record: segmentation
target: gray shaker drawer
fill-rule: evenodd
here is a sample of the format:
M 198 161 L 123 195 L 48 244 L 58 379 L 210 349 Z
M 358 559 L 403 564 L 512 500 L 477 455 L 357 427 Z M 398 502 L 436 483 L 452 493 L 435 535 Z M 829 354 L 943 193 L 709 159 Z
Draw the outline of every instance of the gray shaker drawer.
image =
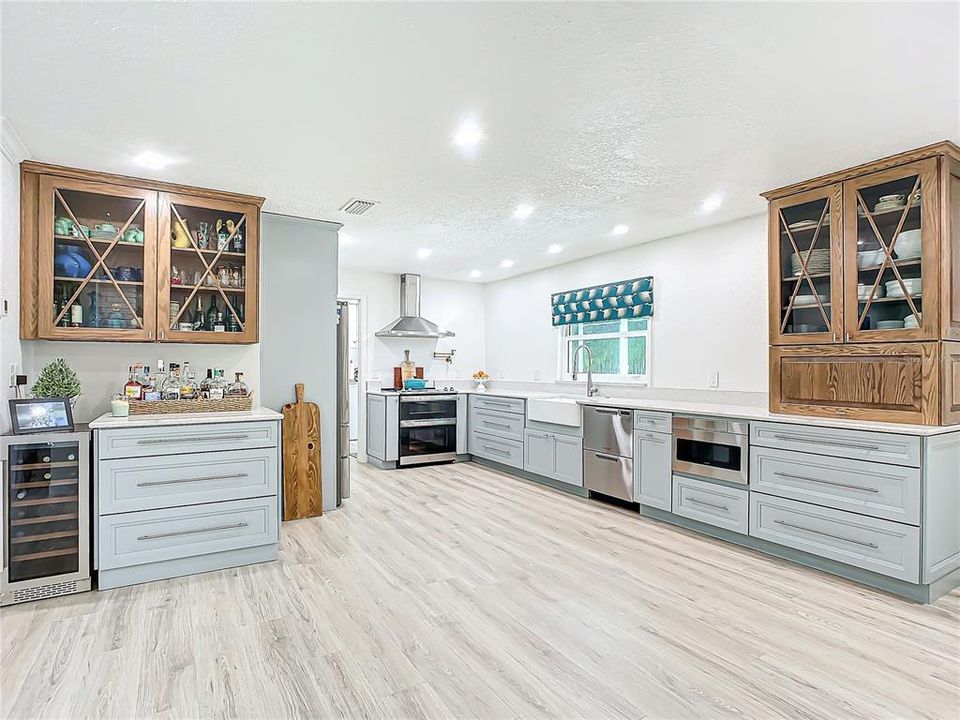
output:
M 485 433 L 519 441 L 523 441 L 524 421 L 524 416 L 500 411 L 498 412 L 480 409 L 475 407 L 471 413 L 469 427 L 473 430 Z
M 919 525 L 920 509 L 920 472 L 918 468 L 875 463 L 753 446 L 751 450 L 751 489 L 764 493 L 915 525 Z
M 97 430 L 99 459 L 153 456 L 270 447 L 277 446 L 279 423 L 274 421 L 258 421 L 211 424 L 167 425 L 156 427 L 138 427 L 118 429 Z
M 919 528 L 898 523 L 782 498 L 751 492 L 750 535 L 765 540 L 913 583 L 919 582 L 920 551 Z
M 278 523 L 277 500 L 273 497 L 231 501 L 186 507 L 144 511 L 99 517 L 99 568 L 103 570 L 145 564 L 263 545 L 278 543 Z
M 747 490 L 698 480 L 678 475 L 673 475 L 673 492 L 672 513 L 742 534 L 748 534 L 748 514 L 749 500 Z
M 841 429 L 800 425 L 759 422 L 753 422 L 751 426 L 751 445 L 756 445 L 840 457 L 916 467 L 920 466 L 920 437 L 879 432 Z
M 519 414 L 523 415 L 525 412 L 525 400 L 521 398 L 515 398 L 495 396 L 483 396 L 476 394 L 470 394 L 470 404 L 471 409 L 478 409 Z
M 98 471 L 98 491 L 99 511 L 101 515 L 273 495 L 277 495 L 278 479 L 277 448 L 262 448 L 252 450 L 155 457 L 116 459 L 101 461 Z
M 672 433 L 672 414 L 664 412 L 641 410 L 634 411 L 634 427 L 636 431 L 651 431 L 665 433 Z
M 491 460 L 520 469 L 524 467 L 524 443 L 474 431 L 470 432 L 470 454 Z

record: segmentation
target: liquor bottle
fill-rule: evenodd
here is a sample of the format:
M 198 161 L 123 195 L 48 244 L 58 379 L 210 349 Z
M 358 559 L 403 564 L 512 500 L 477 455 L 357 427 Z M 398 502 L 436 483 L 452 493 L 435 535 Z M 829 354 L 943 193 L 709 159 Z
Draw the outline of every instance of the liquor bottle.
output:
M 196 383 L 196 376 L 190 369 L 189 361 L 185 361 L 180 372 L 180 399 L 196 399 L 198 390 Z
M 165 366 L 164 362 L 161 358 L 157 363 L 157 368 L 156 379 L 154 383 L 155 391 L 159 396 L 153 399 L 162 399 L 162 392 L 163 384 L 167 377 L 165 370 Z
M 218 332 L 222 333 L 226 331 L 226 326 L 224 321 L 224 317 L 222 312 L 217 312 L 212 328 L 214 332 Z
M 206 330 L 205 317 L 202 305 L 202 299 L 198 294 L 197 301 L 197 307 L 193 319 L 193 327 L 194 331 L 202 331 Z
M 148 365 L 145 369 L 146 380 L 144 384 L 143 393 L 143 399 L 149 401 L 161 400 L 159 380 L 158 375 L 150 372 Z
M 240 327 L 237 318 L 236 314 L 228 309 L 227 326 L 227 332 L 240 332 Z
M 219 313 L 218 307 L 216 301 L 216 296 L 212 297 L 205 316 L 205 326 L 208 331 L 213 331 L 215 326 L 216 318 Z
M 56 314 L 60 316 L 59 327 L 70 327 L 70 312 L 68 308 L 69 296 L 66 288 L 63 288 L 59 303 L 56 305 L 55 310 Z
M 235 372 L 235 381 L 228 386 L 225 391 L 225 395 L 228 397 L 245 397 L 249 394 L 247 386 L 242 380 L 243 374 L 242 372 Z
M 70 327 L 78 328 L 83 326 L 83 306 L 79 303 L 74 303 L 70 309 Z
M 210 399 L 223 399 L 225 392 L 225 383 L 223 377 L 223 369 L 214 368 L 213 375 L 208 390 L 208 395 Z
M 128 369 L 128 380 L 124 387 L 124 396 L 129 399 L 134 400 L 139 400 L 143 399 L 143 386 L 136 377 L 134 366 L 130 366 Z
M 208 368 L 207 371 L 206 377 L 201 383 L 199 389 L 199 394 L 201 398 L 207 399 L 210 397 L 209 392 L 213 374 L 212 368 Z
M 166 377 L 162 385 L 162 395 L 164 400 L 178 400 L 180 397 L 180 387 L 179 364 L 172 362 L 169 365 L 169 373 Z

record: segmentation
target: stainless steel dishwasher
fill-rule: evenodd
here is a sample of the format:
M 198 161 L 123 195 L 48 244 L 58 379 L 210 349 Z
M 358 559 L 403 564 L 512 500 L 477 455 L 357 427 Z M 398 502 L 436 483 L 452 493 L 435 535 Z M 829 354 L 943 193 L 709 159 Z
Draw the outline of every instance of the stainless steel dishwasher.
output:
M 635 502 L 634 487 L 633 435 L 633 412 L 629 410 L 588 405 L 583 408 L 583 474 L 585 487 L 591 491 L 631 502 Z

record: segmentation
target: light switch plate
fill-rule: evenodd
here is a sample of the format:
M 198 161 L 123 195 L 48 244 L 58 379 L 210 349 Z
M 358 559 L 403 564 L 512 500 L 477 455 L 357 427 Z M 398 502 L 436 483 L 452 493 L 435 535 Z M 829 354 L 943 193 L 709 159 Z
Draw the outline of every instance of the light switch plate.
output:
M 719 371 L 710 371 L 709 374 L 709 380 L 708 380 L 710 388 L 719 388 Z

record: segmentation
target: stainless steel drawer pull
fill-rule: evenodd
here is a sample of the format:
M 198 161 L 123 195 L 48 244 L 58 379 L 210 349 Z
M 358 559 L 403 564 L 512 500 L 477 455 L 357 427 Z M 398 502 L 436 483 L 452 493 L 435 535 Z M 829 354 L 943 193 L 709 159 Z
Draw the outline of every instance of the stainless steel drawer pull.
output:
M 628 415 L 631 413 L 626 410 L 615 409 L 596 407 L 591 408 L 596 412 L 601 414 L 620 415 Z
M 597 459 L 601 459 L 607 461 L 616 462 L 620 462 L 620 457 L 616 456 L 607 455 L 595 452 L 594 454 Z
M 247 434 L 241 435 L 230 435 L 210 436 L 188 437 L 164 438 L 155 438 L 138 440 L 136 444 L 143 445 L 171 444 L 195 442 L 226 441 L 236 441 L 249 439 Z
M 168 480 L 152 481 L 137 483 L 137 487 L 147 487 L 197 482 L 232 479 L 238 479 L 247 477 L 249 473 L 238 473 L 227 475 L 215 475 L 192 478 L 172 479 Z
M 488 451 L 500 454 L 509 457 L 510 453 L 499 448 L 494 447 L 487 445 L 483 445 L 483 448 Z
M 503 428 L 509 430 L 512 428 L 509 424 L 493 422 L 485 420 L 483 420 L 482 423 L 487 426 Z
M 665 442 L 665 439 L 657 437 L 654 433 L 648 433 L 644 433 L 643 438 L 649 440 L 659 443 Z
M 881 450 L 880 445 L 850 442 L 832 441 L 820 438 L 810 438 L 802 436 L 774 434 L 774 438 L 782 440 L 802 442 L 810 444 L 826 445 L 830 446 L 869 450 Z
M 729 507 L 725 505 L 717 504 L 704 501 L 694 498 L 690 497 L 686 497 L 685 501 L 700 505 L 714 508 L 722 510 L 725 512 L 729 512 Z
M 774 523 L 788 527 L 823 536 L 874 549 L 878 549 L 878 545 L 871 542 L 866 542 L 844 536 L 810 528 L 803 526 L 794 524 L 781 520 L 774 520 Z
M 869 487 L 865 487 L 852 484 L 831 481 L 804 476 L 780 472 L 775 472 L 774 475 L 785 478 L 798 480 L 833 486 L 846 488 L 873 493 L 879 493 L 880 489 Z
M 188 530 L 165 533 L 151 534 L 137 537 L 138 541 L 174 537 L 186 535 L 197 534 L 247 527 L 250 523 L 244 522 L 193 530 Z
M 479 403 L 481 405 L 495 405 L 505 407 L 512 407 L 512 404 L 508 402 L 496 401 L 488 400 L 484 400 Z

